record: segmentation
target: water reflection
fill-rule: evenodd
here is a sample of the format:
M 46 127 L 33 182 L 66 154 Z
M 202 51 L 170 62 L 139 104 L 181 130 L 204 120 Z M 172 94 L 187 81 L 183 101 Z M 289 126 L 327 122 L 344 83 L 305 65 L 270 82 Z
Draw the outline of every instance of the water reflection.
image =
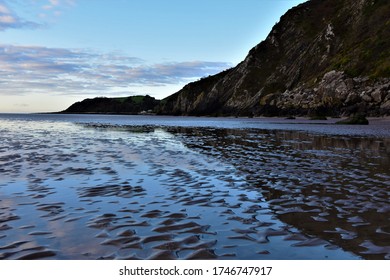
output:
M 1 122 L 0 147 L 0 259 L 211 259 L 357 259 L 356 254 L 366 258 L 388 258 L 389 214 L 389 139 L 379 139 L 315 136 L 306 133 L 249 129 L 185 128 L 99 124 L 80 124 L 56 122 L 11 120 Z
M 171 132 L 181 137 L 182 141 L 191 148 L 214 157 L 219 160 L 231 163 L 245 174 L 247 182 L 259 189 L 279 219 L 298 228 L 306 234 L 319 237 L 367 259 L 390 258 L 390 139 L 326 136 L 328 135 L 316 135 L 295 131 L 277 131 L 173 128 Z

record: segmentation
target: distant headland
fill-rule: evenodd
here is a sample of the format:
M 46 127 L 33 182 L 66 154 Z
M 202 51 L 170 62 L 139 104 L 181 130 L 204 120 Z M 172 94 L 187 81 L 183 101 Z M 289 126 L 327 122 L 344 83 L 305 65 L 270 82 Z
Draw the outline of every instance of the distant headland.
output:
M 81 101 L 75 103 L 65 110 L 58 113 L 67 114 L 124 114 L 128 115 L 147 114 L 152 114 L 154 109 L 159 105 L 160 101 L 148 95 L 135 95 L 137 96 L 121 97 L 112 98 L 104 97 L 99 97 L 88 99 Z

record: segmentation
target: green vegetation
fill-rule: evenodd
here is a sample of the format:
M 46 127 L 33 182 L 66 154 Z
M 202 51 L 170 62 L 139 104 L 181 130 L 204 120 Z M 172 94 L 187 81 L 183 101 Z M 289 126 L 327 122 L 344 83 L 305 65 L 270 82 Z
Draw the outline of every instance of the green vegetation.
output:
M 86 99 L 80 102 L 77 102 L 61 113 L 86 113 L 109 114 L 131 114 L 150 113 L 158 105 L 160 101 L 148 95 L 144 96 L 139 95 L 135 96 L 114 98 L 99 97 L 91 99 Z
M 164 100 L 164 104 L 160 104 L 158 112 L 162 114 L 191 115 L 210 115 L 214 114 L 248 116 L 252 113 L 256 115 L 308 115 L 315 119 L 324 119 L 328 116 L 337 116 L 344 113 L 358 112 L 356 108 L 371 114 L 378 114 L 380 105 L 360 101 L 359 97 L 346 100 L 348 96 L 353 96 L 350 91 L 362 92 L 367 85 L 374 86 L 390 77 L 390 19 L 390 1 L 386 0 L 355 1 L 351 0 L 312 0 L 304 3 L 288 11 L 273 28 L 267 39 L 251 49 L 245 60 L 236 67 L 219 74 L 204 78 L 187 85 L 180 91 Z M 325 74 L 334 70 L 345 73 L 345 79 L 349 81 L 343 95 L 331 94 L 330 89 L 336 90 L 339 85 L 331 84 L 327 87 L 326 83 L 333 81 L 322 80 Z M 287 90 L 298 94 L 304 90 L 305 94 L 296 101 L 300 103 L 289 108 L 289 103 L 295 100 L 294 96 L 279 95 Z M 277 102 L 279 97 L 292 99 Z M 320 97 L 325 92 L 332 97 Z M 365 84 L 358 82 L 369 78 Z

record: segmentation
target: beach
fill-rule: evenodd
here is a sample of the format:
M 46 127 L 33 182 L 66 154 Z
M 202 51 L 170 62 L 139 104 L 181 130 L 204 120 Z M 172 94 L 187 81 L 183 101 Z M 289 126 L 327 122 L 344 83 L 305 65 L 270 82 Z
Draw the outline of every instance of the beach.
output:
M 176 118 L 152 116 L 104 116 L 2 115 L 0 121 L 0 259 L 321 259 L 388 259 L 390 234 L 389 222 L 390 214 L 390 136 L 388 119 L 371 119 L 369 127 L 335 126 L 332 121 L 314 123 L 306 120 L 268 120 L 224 118 Z

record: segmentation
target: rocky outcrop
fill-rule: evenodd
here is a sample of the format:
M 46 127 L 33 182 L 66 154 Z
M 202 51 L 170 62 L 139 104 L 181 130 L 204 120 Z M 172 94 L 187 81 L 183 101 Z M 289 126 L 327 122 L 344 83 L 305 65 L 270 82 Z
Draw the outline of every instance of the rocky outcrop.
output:
M 287 90 L 268 103 L 269 106 L 275 106 L 284 114 L 314 114 L 318 113 L 332 116 L 341 115 L 350 115 L 357 112 L 364 112 L 370 115 L 385 115 L 390 113 L 390 78 L 383 78 L 372 80 L 367 77 L 352 78 L 348 76 L 343 72 L 333 70 L 325 74 L 320 82 L 314 88 L 307 88 L 300 86 L 292 90 Z
M 363 111 L 369 115 L 389 115 L 390 41 L 390 2 L 386 0 L 311 0 L 288 11 L 274 27 L 266 39 L 251 50 L 245 60 L 232 69 L 187 85 L 182 90 L 163 100 L 157 112 L 161 114 L 198 115 L 285 115 L 297 114 L 302 115 L 318 112 L 334 115 L 350 114 Z

